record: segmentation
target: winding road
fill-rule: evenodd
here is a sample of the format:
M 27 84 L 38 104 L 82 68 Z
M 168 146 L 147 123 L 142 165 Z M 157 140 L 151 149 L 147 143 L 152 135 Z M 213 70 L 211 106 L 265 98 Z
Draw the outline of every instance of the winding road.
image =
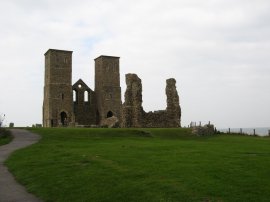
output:
M 12 129 L 11 132 L 14 137 L 12 142 L 6 145 L 0 146 L 0 202 L 41 202 L 41 200 L 37 198 L 33 195 L 27 192 L 25 188 L 17 182 L 4 164 L 4 162 L 9 156 L 13 151 L 26 147 L 39 141 L 40 137 L 40 136 L 37 135 L 30 132 L 26 130 L 18 129 Z

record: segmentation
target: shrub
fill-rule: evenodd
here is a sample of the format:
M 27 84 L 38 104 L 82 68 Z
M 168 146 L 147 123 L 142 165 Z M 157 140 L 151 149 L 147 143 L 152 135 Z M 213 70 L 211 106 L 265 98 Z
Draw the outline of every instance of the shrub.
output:
M 0 128 L 0 138 L 6 138 L 10 136 L 10 131 L 9 131 L 4 128 Z

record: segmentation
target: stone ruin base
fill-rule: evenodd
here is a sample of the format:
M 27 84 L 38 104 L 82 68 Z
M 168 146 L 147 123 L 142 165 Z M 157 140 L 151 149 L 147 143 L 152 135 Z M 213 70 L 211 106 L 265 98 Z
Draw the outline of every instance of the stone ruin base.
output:
M 195 126 L 191 127 L 192 129 L 192 134 L 199 136 L 201 136 L 214 135 L 216 132 L 214 125 L 210 124 L 207 124 L 203 126 Z
M 113 116 L 102 120 L 100 125 L 102 126 L 100 127 L 115 128 L 119 128 L 120 126 L 119 119 L 117 117 Z
M 178 93 L 176 89 L 176 83 L 175 79 L 171 78 L 172 79 L 167 79 L 166 84 L 166 89 L 165 89 L 167 97 L 167 107 L 165 110 L 161 110 L 153 112 L 145 112 L 142 105 L 142 86 L 141 79 L 135 74 L 126 74 L 126 80 L 127 88 L 125 94 L 125 101 L 122 107 L 122 117 L 121 128 L 131 128 L 129 127 L 137 128 L 174 128 L 181 127 L 180 123 L 181 119 L 181 109 L 179 103 L 179 98 Z

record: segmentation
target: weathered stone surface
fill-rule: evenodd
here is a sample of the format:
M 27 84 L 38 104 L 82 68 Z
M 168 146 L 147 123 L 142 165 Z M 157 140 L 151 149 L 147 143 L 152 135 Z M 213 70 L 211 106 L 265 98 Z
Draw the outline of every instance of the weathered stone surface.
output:
M 114 116 L 121 118 L 121 105 L 122 107 L 121 96 L 120 78 L 119 67 L 119 57 L 109 56 L 101 56 L 95 59 L 95 91 L 91 90 L 80 78 L 73 86 L 71 85 L 72 71 L 72 51 L 69 51 L 50 49 L 45 54 L 45 81 L 44 90 L 43 113 L 43 127 L 57 127 L 68 126 L 73 127 L 76 125 L 84 126 L 95 125 L 100 125 L 102 120 Z
M 215 133 L 215 129 L 214 125 L 210 124 L 206 124 L 208 125 L 200 126 L 196 126 L 192 127 L 192 134 L 199 136 L 214 135 Z
M 95 91 L 91 90 L 80 78 L 73 86 L 71 85 L 72 71 L 72 51 L 68 51 L 49 49 L 45 54 L 45 79 L 43 109 L 43 127 L 57 127 L 68 126 L 73 127 L 78 126 L 82 127 L 94 125 L 99 126 L 117 127 L 119 124 L 123 127 L 180 127 L 181 110 L 179 103 L 179 97 L 176 88 L 176 83 L 175 79 L 168 79 L 166 88 L 167 102 L 167 106 L 166 110 L 162 110 L 146 113 L 143 109 L 142 102 L 142 83 L 140 78 L 135 74 L 126 74 L 126 80 L 127 88 L 125 94 L 125 101 L 122 106 L 121 95 L 119 64 L 119 57 L 109 56 L 101 56 L 95 59 Z
M 113 128 L 118 128 L 120 126 L 119 119 L 117 117 L 113 116 L 112 117 L 106 118 L 102 120 L 100 125 L 103 127 L 106 126 L 104 127 Z
M 181 127 L 180 123 L 181 113 L 181 109 L 179 103 L 179 98 L 178 93 L 176 89 L 176 80 L 172 78 L 171 79 L 167 79 L 166 83 L 167 83 L 166 87 L 167 103 L 167 110 L 166 108 L 167 113 L 168 123 L 168 127 Z
M 103 119 L 108 118 L 112 116 L 116 116 L 117 118 L 121 119 L 121 109 L 122 103 L 121 98 L 120 75 L 119 57 L 101 55 L 95 59 L 95 92 L 97 107 L 97 124 L 99 124 Z
M 127 88 L 125 94 L 125 101 L 122 108 L 122 127 L 141 127 L 143 126 L 142 121 L 144 110 L 143 112 L 142 103 L 142 88 L 141 79 L 135 74 L 127 74 L 126 76 L 126 80 Z
M 153 127 L 151 128 L 160 127 L 160 128 L 167 127 L 180 127 L 180 119 L 181 113 L 179 103 L 179 97 L 175 85 L 176 81 L 173 79 L 168 79 L 167 82 L 166 92 L 167 96 L 167 110 L 162 110 L 151 112 L 146 113 L 143 109 L 142 104 L 142 88 L 141 79 L 135 74 L 126 74 L 126 80 L 127 88 L 125 94 L 125 102 L 122 109 L 122 127 Z
M 73 114 L 72 89 L 71 81 L 72 75 L 72 51 L 65 51 L 61 50 L 49 49 L 45 54 L 45 83 L 44 90 L 43 113 L 43 127 L 49 127 L 68 126 L 72 122 L 74 117 Z
M 75 121 L 77 125 L 85 125 L 83 126 L 95 125 L 97 121 L 96 112 L 97 111 L 96 102 L 95 92 L 90 89 L 80 78 L 72 87 L 74 96 L 73 105 L 74 113 L 75 117 Z
M 149 128 L 164 128 L 168 127 L 168 121 L 167 114 L 166 110 L 160 110 L 158 111 L 157 111 L 145 113 L 144 114 L 143 118 L 144 122 L 144 127 Z

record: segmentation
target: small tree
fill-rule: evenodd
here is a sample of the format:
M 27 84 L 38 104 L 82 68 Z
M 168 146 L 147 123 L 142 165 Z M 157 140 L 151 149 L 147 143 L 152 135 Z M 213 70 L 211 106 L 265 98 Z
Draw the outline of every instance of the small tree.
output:
M 5 114 L 1 115 L 3 114 L 0 114 L 0 127 L 4 126 L 3 125 L 4 120 L 5 118 Z

